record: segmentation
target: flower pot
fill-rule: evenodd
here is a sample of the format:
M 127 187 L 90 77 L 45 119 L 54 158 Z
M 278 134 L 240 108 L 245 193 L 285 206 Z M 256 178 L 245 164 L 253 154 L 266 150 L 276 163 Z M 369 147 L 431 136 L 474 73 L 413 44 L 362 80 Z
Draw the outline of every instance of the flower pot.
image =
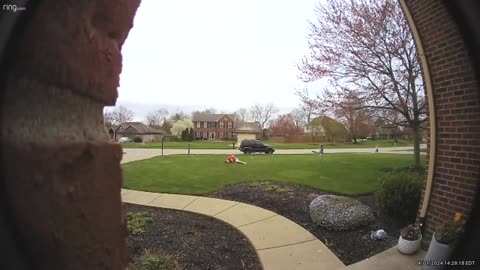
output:
M 425 257 L 424 261 L 433 262 L 431 265 L 424 265 L 422 266 L 422 270 L 440 270 L 445 268 L 445 265 L 435 265 L 439 262 L 440 262 L 448 260 L 453 250 L 449 245 L 443 244 L 437 241 L 435 237 L 435 234 L 433 234 L 427 253 Z
M 420 236 L 420 238 L 416 240 L 411 241 L 405 239 L 400 236 L 398 241 L 398 245 L 397 246 L 400 252 L 404 254 L 412 254 L 419 250 L 419 249 L 421 245 L 422 236 Z

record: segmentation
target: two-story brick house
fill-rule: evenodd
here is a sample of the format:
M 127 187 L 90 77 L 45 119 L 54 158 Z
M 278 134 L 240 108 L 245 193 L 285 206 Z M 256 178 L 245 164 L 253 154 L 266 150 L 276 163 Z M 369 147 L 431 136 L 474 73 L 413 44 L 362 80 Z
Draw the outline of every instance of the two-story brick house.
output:
M 235 116 L 231 114 L 198 114 L 194 115 L 192 121 L 194 125 L 194 133 L 195 139 L 200 140 L 212 140 L 229 139 L 233 139 L 234 126 Z

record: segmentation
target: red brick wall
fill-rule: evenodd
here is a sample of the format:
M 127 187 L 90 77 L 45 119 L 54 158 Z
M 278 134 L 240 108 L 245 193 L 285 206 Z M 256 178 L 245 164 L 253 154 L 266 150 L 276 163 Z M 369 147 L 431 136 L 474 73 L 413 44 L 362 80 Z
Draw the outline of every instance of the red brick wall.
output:
M 434 174 L 432 192 L 425 222 L 426 238 L 429 239 L 437 226 L 445 220 L 451 219 L 456 211 L 468 215 L 471 209 L 480 176 L 479 172 L 480 164 L 480 108 L 479 83 L 472 66 L 471 59 L 458 28 L 442 1 L 432 0 L 406 0 L 407 4 L 417 27 L 423 44 L 432 80 L 437 124 L 436 134 L 437 152 L 436 160 L 436 166 Z
M 18 39 L 17 44 L 10 44 L 5 56 L 9 56 L 8 73 L 0 72 L 2 78 L 9 76 L 0 88 L 2 99 L 2 123 L 0 151 L 2 160 L 2 173 L 0 189 L 2 203 L 1 210 L 7 207 L 10 214 L 7 219 L 4 211 L 0 211 L 0 248 L 2 252 L 1 269 L 79 270 L 92 269 L 125 269 L 127 264 L 125 236 L 126 230 L 120 191 L 122 179 L 120 164 L 122 150 L 119 145 L 110 143 L 104 127 L 103 114 L 104 105 L 115 105 L 121 67 L 121 48 L 133 23 L 133 19 L 140 0 L 59 1 L 45 0 L 36 2 L 18 16 L 30 16 L 23 31 L 14 31 L 12 35 Z M 16 247 L 3 239 L 5 235 L 12 237 L 21 248 L 23 260 L 9 256 Z M 18 267 L 18 262 L 29 264 L 29 268 Z M 7 221 L 14 230 L 5 231 Z

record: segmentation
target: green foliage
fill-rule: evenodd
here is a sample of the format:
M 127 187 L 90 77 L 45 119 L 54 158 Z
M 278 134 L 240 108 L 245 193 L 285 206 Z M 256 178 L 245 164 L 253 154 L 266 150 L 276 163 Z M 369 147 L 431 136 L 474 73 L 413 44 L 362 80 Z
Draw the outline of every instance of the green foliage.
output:
M 127 214 L 127 227 L 129 234 L 135 235 L 137 236 L 142 234 L 145 232 L 145 228 L 146 224 L 150 223 L 153 221 L 152 216 L 150 213 L 146 212 L 142 212 L 134 213 L 130 212 L 128 213 Z
M 464 221 L 460 219 L 462 215 L 460 213 L 456 213 L 455 218 L 450 221 L 446 221 L 438 227 L 437 231 L 435 233 L 435 237 L 437 241 L 443 244 L 450 245 L 450 244 L 454 244 L 455 242 L 459 237 L 463 231 L 463 229 Z
M 184 129 L 186 130 L 182 130 L 181 133 L 181 140 L 183 141 L 187 141 L 187 139 L 188 133 L 187 135 L 188 129 Z
M 134 140 L 132 140 L 136 143 L 140 143 L 144 141 L 143 140 L 142 137 L 138 136 L 134 137 Z
M 188 137 L 189 141 L 194 141 L 195 140 L 194 135 L 194 133 L 193 128 L 190 128 L 189 131 L 189 139 Z
M 130 265 L 129 269 L 136 270 L 182 270 L 181 266 L 178 263 L 175 257 L 168 255 L 164 255 L 157 252 L 147 251 L 142 256 L 135 259 L 132 265 Z
M 194 128 L 187 128 L 181 132 L 181 140 L 186 142 L 190 142 L 194 140 L 193 129 Z
M 400 171 L 398 172 L 393 172 L 385 174 L 380 178 L 380 186 L 376 194 L 377 202 L 380 209 L 390 215 L 402 219 L 406 222 L 413 222 L 416 216 L 420 201 L 421 194 L 423 187 L 424 175 L 416 172 Z

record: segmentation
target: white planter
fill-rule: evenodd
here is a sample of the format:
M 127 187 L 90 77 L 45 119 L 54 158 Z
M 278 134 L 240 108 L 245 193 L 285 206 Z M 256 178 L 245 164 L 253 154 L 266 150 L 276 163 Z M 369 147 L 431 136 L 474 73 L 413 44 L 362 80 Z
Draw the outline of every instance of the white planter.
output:
M 445 268 L 445 265 L 435 265 L 439 263 L 436 262 L 440 262 L 448 260 L 453 250 L 449 245 L 443 244 L 438 242 L 435 237 L 435 234 L 433 234 L 427 253 L 424 260 L 425 261 L 435 262 L 434 265 L 424 265 L 422 266 L 422 270 L 440 270 Z
M 398 245 L 397 245 L 400 252 L 404 254 L 412 254 L 419 250 L 419 249 L 421 245 L 422 236 L 417 240 L 410 241 L 410 240 L 403 239 L 402 236 L 400 236 L 398 241 Z

